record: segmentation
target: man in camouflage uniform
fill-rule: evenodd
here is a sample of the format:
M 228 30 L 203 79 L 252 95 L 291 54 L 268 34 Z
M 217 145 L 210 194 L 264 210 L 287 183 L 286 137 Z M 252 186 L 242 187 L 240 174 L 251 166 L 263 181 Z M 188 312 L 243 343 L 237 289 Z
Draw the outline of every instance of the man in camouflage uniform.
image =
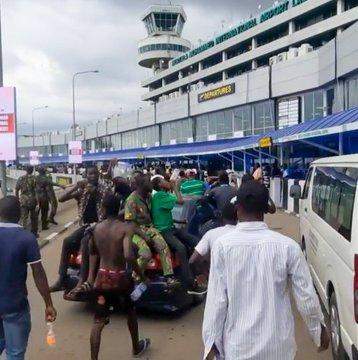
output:
M 35 179 L 36 193 L 37 200 L 39 207 L 38 212 L 41 213 L 41 218 L 42 230 L 48 230 L 48 214 L 49 210 L 50 192 L 50 183 L 52 186 L 52 180 L 51 183 L 46 174 L 46 170 L 41 166 L 38 170 L 38 174 Z
M 21 213 L 20 224 L 25 228 L 29 230 L 36 236 L 38 236 L 38 217 L 36 209 L 37 205 L 36 192 L 36 184 L 35 177 L 33 174 L 34 169 L 31 165 L 26 168 L 26 174 L 20 177 L 16 183 L 15 192 L 15 196 L 19 198 L 20 203 L 21 207 Z M 29 225 L 29 216 L 30 218 L 30 225 Z
M 152 190 L 152 186 L 150 180 L 147 176 L 140 174 L 135 176 L 133 184 L 136 190 L 129 195 L 125 203 L 125 220 L 133 223 L 139 227 L 144 232 L 159 255 L 164 275 L 166 277 L 168 286 L 176 286 L 180 284 L 174 277 L 173 269 L 171 259 L 171 255 L 169 247 L 160 233 L 154 226 L 152 222 L 150 210 L 150 199 Z M 132 238 L 132 242 L 139 248 L 138 255 L 138 264 L 143 272 L 144 272 L 149 260 L 148 256 L 141 256 L 141 254 L 146 255 L 150 253 L 150 249 L 146 241 L 138 236 Z
M 51 209 L 49 217 L 49 222 L 55 225 L 57 225 L 57 222 L 55 221 L 55 217 L 57 213 L 58 203 L 54 188 L 54 186 L 60 186 L 52 182 L 52 178 L 51 174 L 47 174 L 47 176 L 50 182 L 49 187 L 49 199 L 51 207 Z

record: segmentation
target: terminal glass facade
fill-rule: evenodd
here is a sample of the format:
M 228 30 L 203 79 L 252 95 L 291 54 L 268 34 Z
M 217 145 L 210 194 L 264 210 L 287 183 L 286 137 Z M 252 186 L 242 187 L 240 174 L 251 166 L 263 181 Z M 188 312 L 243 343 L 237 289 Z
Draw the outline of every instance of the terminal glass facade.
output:
M 252 106 L 248 105 L 243 106 L 237 107 L 233 109 L 234 123 L 234 132 L 243 132 L 244 137 L 252 134 Z
M 274 104 L 273 100 L 259 103 L 253 105 L 253 113 L 254 117 L 253 126 L 253 134 L 262 134 L 271 131 L 275 129 L 275 123 Z
M 151 126 L 142 128 L 122 133 L 122 149 L 128 149 L 144 147 L 155 146 L 159 141 L 159 128 L 156 126 Z
M 347 80 L 346 87 L 346 91 L 347 107 L 350 108 L 357 106 L 358 106 L 358 76 Z
M 188 142 L 188 139 L 193 139 L 193 124 L 192 119 L 182 119 L 184 120 L 175 121 L 167 123 L 161 125 L 161 145 L 169 145 L 173 139 L 178 143 L 184 143 Z
M 233 115 L 232 110 L 224 110 L 206 114 L 196 116 L 196 122 L 195 126 L 196 134 L 196 141 L 202 141 L 219 139 L 228 138 L 233 136 Z
M 324 94 L 325 94 L 324 90 L 318 90 L 316 91 L 310 92 L 303 95 L 303 121 L 307 121 L 324 116 Z

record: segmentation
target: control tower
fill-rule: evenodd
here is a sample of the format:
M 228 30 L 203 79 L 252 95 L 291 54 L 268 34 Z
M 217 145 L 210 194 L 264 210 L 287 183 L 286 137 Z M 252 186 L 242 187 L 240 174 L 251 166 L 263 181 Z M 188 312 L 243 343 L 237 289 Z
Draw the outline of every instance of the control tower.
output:
M 148 68 L 152 68 L 154 73 L 156 73 L 167 68 L 170 60 L 181 55 L 190 50 L 192 44 L 188 40 L 181 38 L 182 30 L 186 20 L 186 15 L 182 6 L 176 5 L 154 5 L 149 7 L 141 18 L 146 28 L 148 35 L 149 36 L 139 42 L 138 47 L 138 61 L 139 65 Z

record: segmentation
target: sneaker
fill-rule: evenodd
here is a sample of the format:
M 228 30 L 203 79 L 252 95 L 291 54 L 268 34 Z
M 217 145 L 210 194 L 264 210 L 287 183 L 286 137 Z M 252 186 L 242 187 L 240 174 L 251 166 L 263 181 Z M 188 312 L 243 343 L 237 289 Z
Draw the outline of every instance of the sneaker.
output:
M 49 222 L 50 223 L 54 225 L 58 225 L 58 224 L 54 219 L 50 219 Z
M 138 358 L 142 356 L 148 349 L 150 346 L 151 342 L 149 338 L 145 338 L 147 339 L 140 340 L 139 343 L 139 348 L 137 353 L 133 352 L 133 356 L 134 358 Z
M 195 283 L 192 287 L 187 290 L 187 293 L 190 295 L 198 295 L 196 296 L 205 295 L 207 292 L 207 287 L 203 285 L 198 285 L 200 284 Z

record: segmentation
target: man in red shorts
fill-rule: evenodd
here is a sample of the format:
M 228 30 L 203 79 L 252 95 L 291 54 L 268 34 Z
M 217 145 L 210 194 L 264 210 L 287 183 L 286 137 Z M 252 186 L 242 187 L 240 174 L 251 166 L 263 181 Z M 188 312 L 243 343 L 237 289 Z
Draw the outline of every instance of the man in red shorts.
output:
M 110 309 L 112 306 L 122 302 L 123 307 L 127 314 L 127 322 L 132 341 L 133 354 L 136 358 L 141 355 L 147 350 L 150 345 L 150 339 L 145 339 L 139 340 L 137 316 L 134 305 L 130 296 L 134 288 L 132 276 L 133 269 L 139 275 L 141 274 L 133 250 L 132 237 L 135 231 L 133 225 L 124 223 L 118 219 L 119 206 L 119 202 L 116 196 L 112 194 L 107 194 L 103 199 L 102 206 L 102 210 L 105 220 L 96 225 L 93 235 L 90 241 L 90 266 L 88 282 L 93 285 L 93 290 L 96 310 L 94 322 L 91 333 L 91 360 L 97 360 L 99 352 L 101 339 L 101 334 L 104 328 L 109 322 Z

